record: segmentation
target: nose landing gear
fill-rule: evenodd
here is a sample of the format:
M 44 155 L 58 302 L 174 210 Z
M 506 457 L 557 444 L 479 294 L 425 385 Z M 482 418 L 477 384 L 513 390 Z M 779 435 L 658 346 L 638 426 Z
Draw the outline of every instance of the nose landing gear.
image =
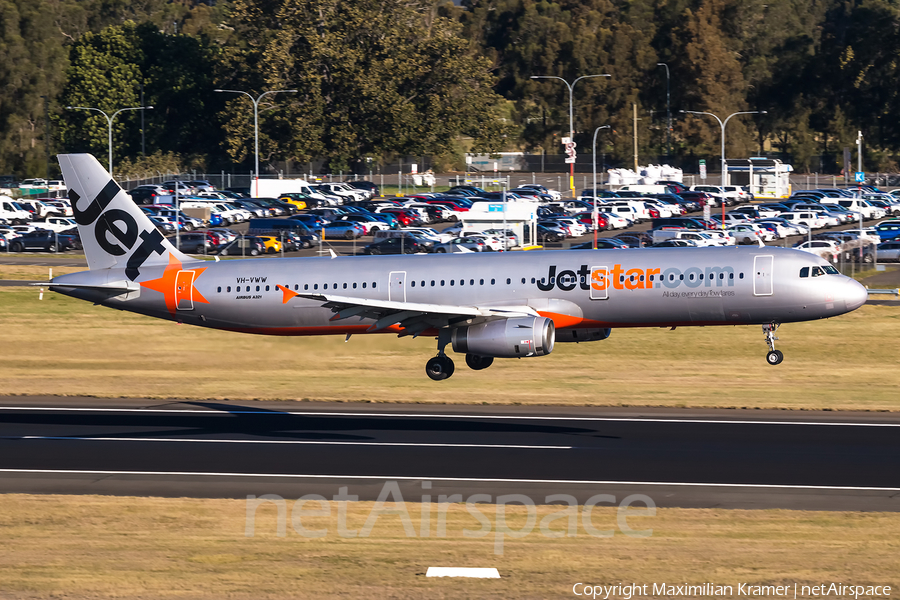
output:
M 767 363 L 771 365 L 776 365 L 782 362 L 784 357 L 782 352 L 775 349 L 774 342 L 778 339 L 774 334 L 781 324 L 777 323 L 770 323 L 762 325 L 763 332 L 765 333 L 767 345 L 769 346 L 769 351 L 766 356 Z

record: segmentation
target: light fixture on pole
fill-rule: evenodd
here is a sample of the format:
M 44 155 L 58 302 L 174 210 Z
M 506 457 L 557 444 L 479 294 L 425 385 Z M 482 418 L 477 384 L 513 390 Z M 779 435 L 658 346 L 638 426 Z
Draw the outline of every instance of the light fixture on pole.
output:
M 721 130 L 721 185 L 724 187 L 727 183 L 727 172 L 725 154 L 725 127 L 730 118 L 737 115 L 746 114 L 767 114 L 767 111 L 741 111 L 733 113 L 726 118 L 724 122 L 716 115 L 710 112 L 696 111 L 689 111 L 681 110 L 680 113 L 695 114 L 700 114 L 712 116 L 719 122 Z M 725 203 L 724 196 L 721 200 L 722 208 L 722 217 L 721 228 L 725 229 Z
M 708 112 L 699 111 L 681 110 L 680 112 L 682 113 L 713 116 L 717 120 L 720 125 L 721 131 L 721 166 L 722 172 L 721 181 L 721 185 L 725 187 L 727 173 L 725 157 L 725 127 L 727 123 L 733 116 L 747 114 L 767 114 L 767 111 L 741 111 L 733 113 L 726 118 L 724 122 L 715 114 Z
M 219 89 L 213 91 L 221 93 L 233 93 L 246 95 L 253 102 L 254 108 L 255 155 L 255 160 L 254 179 L 256 183 L 256 187 L 255 194 L 258 195 L 259 165 L 259 139 L 258 116 L 258 106 L 261 99 L 268 94 L 283 93 L 297 93 L 297 89 L 287 90 L 272 90 L 264 92 L 255 98 L 250 93 L 241 90 Z
M 569 183 L 570 191 L 574 194 L 574 134 L 573 111 L 573 92 L 575 84 L 582 79 L 598 77 L 610 77 L 610 74 L 596 74 L 592 75 L 587 75 L 576 78 L 571 84 L 564 78 L 556 76 L 531 76 L 530 79 L 556 79 L 561 81 L 566 84 L 569 92 L 569 137 L 570 141 L 573 145 L 570 166 L 570 179 Z
M 671 156 L 671 132 L 672 128 L 670 106 L 670 74 L 668 64 L 660 62 L 656 66 L 664 66 L 666 70 L 666 84 L 667 128 L 667 151 L 666 155 L 668 160 Z
M 592 214 L 593 232 L 593 249 L 597 249 L 598 208 L 597 205 L 597 178 L 596 155 L 596 144 L 598 132 L 602 129 L 610 128 L 610 125 L 604 125 L 596 128 L 594 132 L 592 148 L 593 168 L 593 210 Z
M 120 113 L 124 111 L 143 110 L 153 109 L 153 106 L 146 106 L 122 108 L 113 113 L 111 116 L 99 108 L 75 106 L 67 106 L 66 108 L 70 110 L 81 110 L 98 112 L 106 118 L 108 123 L 108 168 L 111 178 L 113 173 L 113 156 L 112 133 L 113 119 Z

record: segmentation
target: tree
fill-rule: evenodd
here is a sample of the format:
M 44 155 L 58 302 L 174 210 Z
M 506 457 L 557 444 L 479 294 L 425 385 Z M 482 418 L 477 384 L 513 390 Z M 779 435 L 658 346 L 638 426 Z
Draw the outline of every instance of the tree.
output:
M 448 152 L 456 135 L 471 135 L 479 147 L 499 150 L 503 128 L 496 115 L 500 98 L 493 92 L 489 62 L 472 55 L 468 42 L 460 37 L 460 26 L 422 0 L 364 0 L 352 3 L 331 0 L 237 0 L 230 20 L 237 33 L 226 54 L 233 74 L 224 85 L 256 94 L 272 89 L 298 89 L 299 94 L 271 96 L 261 108 L 265 115 L 260 125 L 260 146 L 264 158 L 283 158 L 304 161 L 319 154 L 328 158 L 332 169 L 346 169 L 353 161 L 386 153 L 405 154 Z M 229 152 L 237 159 L 246 153 L 247 112 L 246 99 L 234 98 L 226 112 Z
M 60 97 L 66 105 L 97 108 L 110 115 L 123 108 L 154 106 L 145 116 L 145 137 L 149 152 L 174 152 L 184 155 L 208 155 L 221 143 L 222 135 L 216 115 L 223 103 L 212 92 L 218 67 L 216 51 L 201 38 L 179 35 L 165 35 L 149 22 L 139 25 L 127 21 L 123 26 L 108 26 L 98 33 L 87 33 L 72 46 L 67 83 Z M 85 151 L 106 158 L 108 151 L 108 121 L 96 111 L 66 111 L 60 119 L 60 130 L 65 146 L 71 151 Z M 113 123 L 113 156 L 130 157 L 141 152 L 140 116 L 134 111 L 121 112 Z
M 22 175 L 47 174 L 49 134 L 46 116 L 51 102 L 63 80 L 66 58 L 61 36 L 55 25 L 58 14 L 52 7 L 26 0 L 0 0 L 0 43 L 3 59 L 0 63 L 0 163 L 4 172 L 15 172 Z

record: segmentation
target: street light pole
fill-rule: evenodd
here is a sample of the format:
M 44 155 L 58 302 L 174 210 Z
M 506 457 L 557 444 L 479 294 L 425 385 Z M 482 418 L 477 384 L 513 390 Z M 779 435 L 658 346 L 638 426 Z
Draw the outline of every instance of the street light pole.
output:
M 531 76 L 530 79 L 556 79 L 561 81 L 566 84 L 569 94 L 569 124 L 570 140 L 574 142 L 573 104 L 573 92 L 575 84 L 582 79 L 598 77 L 610 77 L 610 74 L 596 74 L 592 75 L 587 75 L 576 78 L 571 84 L 564 78 L 556 76 Z M 570 190 L 574 197 L 574 161 L 570 165 L 570 179 L 569 184 Z
M 297 93 L 297 89 L 289 90 L 272 90 L 264 92 L 255 98 L 250 93 L 241 90 L 215 89 L 214 92 L 225 93 L 233 93 L 246 95 L 253 102 L 254 108 L 254 121 L 255 143 L 255 165 L 254 174 L 256 185 L 256 194 L 258 194 L 259 166 L 259 139 L 258 116 L 258 107 L 259 103 L 263 97 L 269 94 L 282 93 Z
M 597 135 L 599 131 L 610 127 L 610 125 L 604 125 L 596 128 L 594 132 L 592 147 L 593 169 L 593 210 L 592 214 L 593 228 L 593 249 L 597 250 L 598 207 L 597 206 L 597 179 L 596 156 L 596 147 Z
M 671 132 L 672 128 L 670 106 L 670 72 L 667 63 L 660 63 L 656 66 L 664 66 L 666 71 L 666 90 L 667 122 L 667 159 L 670 159 L 671 155 Z
M 726 178 L 727 172 L 725 158 L 725 127 L 727 123 L 733 116 L 747 114 L 767 114 L 767 111 L 741 111 L 733 113 L 726 118 L 724 122 L 715 114 L 708 112 L 699 111 L 681 110 L 680 112 L 682 113 L 713 116 L 717 120 L 720 125 L 721 131 L 721 167 L 722 171 L 721 180 L 721 185 L 726 186 Z
M 113 119 L 120 113 L 124 111 L 141 110 L 146 110 L 153 109 L 153 106 L 146 106 L 122 108 L 113 113 L 111 116 L 99 108 L 74 106 L 68 106 L 65 108 L 72 110 L 80 110 L 100 112 L 108 121 L 108 168 L 111 178 L 113 174 L 113 156 L 112 133 Z

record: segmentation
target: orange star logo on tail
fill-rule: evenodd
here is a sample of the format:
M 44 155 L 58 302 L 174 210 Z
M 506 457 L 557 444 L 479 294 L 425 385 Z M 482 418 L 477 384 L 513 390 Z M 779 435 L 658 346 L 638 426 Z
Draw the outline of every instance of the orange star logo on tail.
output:
M 169 254 L 169 264 L 165 267 L 162 277 L 139 283 L 143 287 L 163 293 L 167 310 L 173 315 L 177 312 L 179 299 L 189 299 L 193 302 L 209 304 L 208 300 L 195 288 L 194 282 L 206 269 L 205 267 L 186 270 L 182 269 L 182 264 L 175 256 Z M 180 273 L 193 272 L 191 277 L 178 276 Z

